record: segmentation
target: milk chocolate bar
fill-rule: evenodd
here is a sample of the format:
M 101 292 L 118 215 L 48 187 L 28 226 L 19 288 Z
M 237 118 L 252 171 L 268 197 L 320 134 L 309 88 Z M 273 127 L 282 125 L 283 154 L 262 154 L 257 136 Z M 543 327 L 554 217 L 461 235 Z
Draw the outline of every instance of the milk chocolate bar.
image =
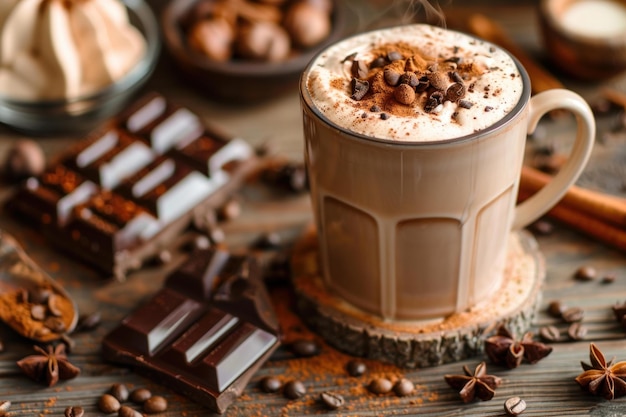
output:
M 197 249 L 186 262 L 168 276 L 162 289 L 148 301 L 125 318 L 103 341 L 103 353 L 106 360 L 133 366 L 164 384 L 221 414 L 239 396 L 252 376 L 279 345 L 279 325 L 260 275 L 260 268 L 252 257 L 232 255 L 222 250 Z
M 41 176 L 29 178 L 9 202 L 12 211 L 40 229 L 53 246 L 62 248 L 103 271 L 121 278 L 166 247 L 190 225 L 206 226 L 207 212 L 220 207 L 258 163 L 251 147 L 244 140 L 228 138 L 210 129 L 190 110 L 172 103 L 155 92 L 141 99 L 104 127 L 93 132 L 64 153 Z

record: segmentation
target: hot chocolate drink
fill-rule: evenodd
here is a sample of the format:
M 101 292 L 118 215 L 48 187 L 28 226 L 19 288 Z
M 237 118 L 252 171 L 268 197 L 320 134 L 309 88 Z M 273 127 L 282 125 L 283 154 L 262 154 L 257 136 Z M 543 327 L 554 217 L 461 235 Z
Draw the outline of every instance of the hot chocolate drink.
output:
M 314 104 L 330 121 L 348 130 L 374 138 L 404 141 L 437 141 L 465 136 L 484 129 L 500 120 L 512 110 L 519 101 L 523 90 L 522 79 L 515 63 L 507 53 L 490 44 L 460 33 L 426 25 L 410 25 L 358 35 L 328 48 L 311 65 L 306 86 Z

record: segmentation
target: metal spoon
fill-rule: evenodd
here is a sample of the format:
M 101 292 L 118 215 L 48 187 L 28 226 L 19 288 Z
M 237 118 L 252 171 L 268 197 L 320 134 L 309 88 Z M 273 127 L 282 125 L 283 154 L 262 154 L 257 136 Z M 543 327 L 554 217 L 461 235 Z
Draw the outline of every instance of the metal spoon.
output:
M 0 319 L 24 337 L 40 342 L 46 343 L 61 338 L 64 334 L 72 331 L 76 325 L 78 319 L 77 308 L 75 303 L 63 287 L 59 284 L 37 265 L 26 253 L 14 237 L 4 231 L 0 230 Z

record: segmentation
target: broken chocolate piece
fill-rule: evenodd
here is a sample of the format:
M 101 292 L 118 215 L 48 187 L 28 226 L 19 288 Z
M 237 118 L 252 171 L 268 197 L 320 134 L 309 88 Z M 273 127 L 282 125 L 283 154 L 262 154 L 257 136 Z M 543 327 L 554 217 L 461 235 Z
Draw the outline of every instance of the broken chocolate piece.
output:
M 192 253 L 181 267 L 168 276 L 163 287 L 155 296 L 124 319 L 121 324 L 103 339 L 103 353 L 107 360 L 133 366 L 214 411 L 221 413 L 240 395 L 252 376 L 279 345 L 279 326 L 255 260 L 246 256 L 234 256 L 224 251 L 205 249 Z
M 352 78 L 351 85 L 352 93 L 351 98 L 358 101 L 362 99 L 369 90 L 369 82 L 365 80 L 360 80 L 356 78 Z

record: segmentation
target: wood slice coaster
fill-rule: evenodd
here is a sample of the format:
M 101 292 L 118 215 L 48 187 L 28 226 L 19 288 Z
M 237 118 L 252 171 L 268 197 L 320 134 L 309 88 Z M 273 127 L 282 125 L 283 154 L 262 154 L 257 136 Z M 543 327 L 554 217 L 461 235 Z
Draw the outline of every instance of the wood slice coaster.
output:
M 529 328 L 537 310 L 541 295 L 540 288 L 545 276 L 545 262 L 534 237 L 525 231 L 512 233 L 510 237 L 504 278 L 501 289 L 493 296 L 464 312 L 454 314 L 442 319 L 418 321 L 389 321 L 362 311 L 333 294 L 325 288 L 319 269 L 317 236 L 312 226 L 303 235 L 294 248 L 292 259 L 293 283 L 299 315 L 309 325 L 331 345 L 349 354 L 389 362 L 401 367 L 418 368 L 453 362 L 475 356 L 483 351 L 483 340 L 501 325 L 506 325 L 511 332 L 519 336 Z

